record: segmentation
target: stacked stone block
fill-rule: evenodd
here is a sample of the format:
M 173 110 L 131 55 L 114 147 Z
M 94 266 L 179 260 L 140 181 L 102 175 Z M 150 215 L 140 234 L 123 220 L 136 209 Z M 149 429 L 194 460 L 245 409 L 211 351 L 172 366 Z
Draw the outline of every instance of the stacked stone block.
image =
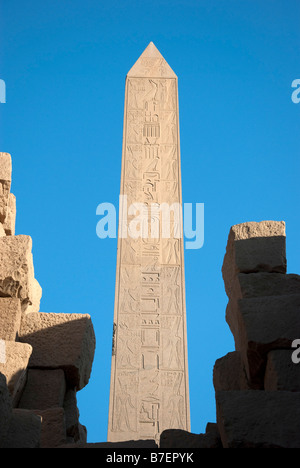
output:
M 235 350 L 217 360 L 214 367 L 213 378 L 216 395 L 217 423 L 223 447 L 228 448 L 300 448 L 300 366 L 292 362 L 292 342 L 300 337 L 300 275 L 286 273 L 286 238 L 284 222 L 264 221 L 245 223 L 233 226 L 230 231 L 222 271 L 226 291 L 229 300 L 226 311 L 226 319 L 235 340 Z
M 207 423 L 206 434 L 193 434 L 180 430 L 166 430 L 161 434 L 160 447 L 165 448 L 300 448 L 300 364 L 295 364 L 292 360 L 292 355 L 295 350 L 292 346 L 293 342 L 300 339 L 300 276 L 296 274 L 287 274 L 285 222 L 264 221 L 243 223 L 232 227 L 229 234 L 222 270 L 225 288 L 229 300 L 226 310 L 226 319 L 235 340 L 235 350 L 216 361 L 213 371 L 213 382 L 215 390 L 217 423 Z
M 76 395 L 89 382 L 95 349 L 95 336 L 90 316 L 86 314 L 44 313 L 39 311 L 42 290 L 34 275 L 31 237 L 26 235 L 15 235 L 16 204 L 14 195 L 10 193 L 11 183 L 11 156 L 6 153 L 0 153 L 0 448 L 51 448 L 86 441 L 86 430 L 80 423 Z

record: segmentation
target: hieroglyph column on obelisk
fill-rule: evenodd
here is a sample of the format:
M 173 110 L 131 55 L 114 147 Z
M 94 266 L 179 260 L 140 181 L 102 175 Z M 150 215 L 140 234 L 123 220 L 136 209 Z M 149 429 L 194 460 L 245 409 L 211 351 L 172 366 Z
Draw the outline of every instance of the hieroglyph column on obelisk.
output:
M 172 206 L 181 207 L 181 181 L 177 77 L 155 46 L 152 41 L 126 76 L 121 183 L 119 225 L 116 278 L 114 322 L 108 430 L 108 441 L 119 441 L 143 439 L 158 439 L 163 430 L 173 428 L 190 430 L 185 292 L 183 239 L 182 234 L 182 212 L 178 213 Z M 165 216 L 162 207 L 170 207 L 169 216 Z M 137 225 L 138 219 L 142 219 L 139 232 Z M 170 233 L 165 225 L 169 218 Z

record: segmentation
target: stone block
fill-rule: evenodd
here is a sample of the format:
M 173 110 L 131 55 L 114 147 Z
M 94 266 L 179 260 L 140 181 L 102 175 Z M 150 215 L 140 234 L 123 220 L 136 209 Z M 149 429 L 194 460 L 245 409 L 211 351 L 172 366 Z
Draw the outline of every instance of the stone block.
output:
M 0 448 L 1 448 L 6 437 L 9 427 L 12 416 L 12 402 L 10 394 L 8 389 L 5 375 L 0 372 Z
M 298 338 L 300 327 L 300 294 L 292 294 L 294 295 L 271 296 L 259 297 L 239 300 L 235 303 L 229 301 L 226 312 L 226 319 L 234 336 L 236 350 L 240 351 L 250 385 L 259 388 L 263 385 L 264 370 L 266 363 L 267 353 L 273 349 L 282 348 L 291 349 L 291 345 L 293 340 Z
M 42 423 L 41 427 L 41 431 L 40 448 L 55 448 L 66 443 L 66 430 L 65 425 L 64 412 L 63 408 L 53 408 L 42 411 L 36 410 L 32 412 L 40 417 L 41 417 Z
M 285 223 L 273 221 L 263 221 L 261 222 L 251 222 L 239 224 L 231 227 L 226 248 L 222 270 L 226 293 L 229 297 L 233 296 L 231 291 L 234 286 L 235 276 L 239 273 L 270 272 L 281 273 L 286 273 L 286 246 Z
M 7 217 L 8 211 L 8 207 L 9 193 L 7 193 L 8 188 L 7 187 L 7 182 L 4 182 L 2 185 L 1 182 L 0 180 L 0 190 L 1 190 L 5 193 L 4 195 L 0 193 L 0 221 L 3 225 Z
M 222 442 L 223 448 L 300 448 L 300 393 L 283 391 L 271 392 L 256 390 L 246 390 L 244 391 L 226 391 L 216 392 L 217 423 Z
M 264 379 L 264 388 L 268 391 L 283 391 L 281 390 L 300 392 L 300 365 L 292 362 L 291 356 L 293 350 L 285 350 L 280 349 L 268 352 L 266 369 Z
M 14 194 L 10 193 L 9 194 L 8 199 L 7 212 L 5 220 L 3 224 L 4 231 L 7 236 L 11 236 L 15 235 L 16 214 L 16 198 Z
M 12 182 L 11 181 L 12 177 L 12 159 L 10 153 L 0 152 L 0 181 L 4 181 L 3 180 Z
M 294 274 L 268 273 L 266 272 L 259 272 L 255 273 L 241 273 L 237 274 L 233 283 L 233 286 L 230 290 L 230 299 L 236 300 L 242 298 L 249 298 L 263 296 L 271 296 L 295 294 L 300 294 L 300 275 Z
M 42 420 L 41 422 L 41 417 L 27 410 L 17 409 L 13 409 L 13 412 L 9 427 L 9 429 L 5 438 L 0 446 L 0 448 L 40 448 L 41 428 Z
M 79 416 L 79 412 L 77 404 L 77 397 L 76 390 L 68 388 L 66 392 L 64 401 L 63 405 L 65 413 L 65 417 L 66 425 L 67 436 L 71 438 L 76 442 L 80 439 L 80 431 Z
M 8 341 L 16 341 L 20 327 L 21 321 L 21 304 L 19 298 L 6 298 L 0 297 L 0 339 Z
M 182 448 L 186 449 L 195 448 L 222 448 L 221 439 L 215 424 L 213 427 L 215 429 L 210 428 L 205 434 L 197 434 L 191 433 L 187 431 L 179 429 L 172 429 L 164 430 L 161 434 L 159 447 L 163 449 L 168 448 L 174 449 L 178 448 L 178 449 Z
M 32 409 L 45 410 L 51 408 L 63 407 L 66 388 L 65 376 L 63 370 L 59 369 L 52 370 L 50 369 L 45 370 L 37 369 L 29 369 L 28 372 L 26 385 L 24 389 L 18 407 L 24 409 Z
M 250 388 L 243 362 L 240 354 L 237 350 L 233 352 L 230 352 L 226 355 L 216 360 L 213 370 L 213 383 L 215 391 L 236 390 L 244 390 Z
M 34 368 L 47 369 L 55 369 L 59 368 L 64 370 L 67 382 L 70 387 L 76 387 L 77 391 L 83 388 L 88 383 L 92 367 L 95 349 L 95 336 L 93 327 L 90 316 L 86 314 L 38 313 L 34 312 L 23 316 L 20 333 L 20 341 L 29 343 L 33 348 L 33 352 L 30 360 L 29 367 Z
M 87 443 L 87 428 L 83 425 L 79 423 L 78 428 L 78 440 L 77 438 L 78 443 Z M 75 438 L 74 441 L 76 440 Z
M 4 223 L 7 217 L 8 213 L 9 196 L 11 185 L 11 181 L 12 165 L 11 158 L 10 154 L 1 152 L 0 155 L 0 223 Z
M 8 388 L 13 402 L 13 406 L 16 406 L 24 387 L 26 379 L 27 368 L 32 351 L 32 348 L 29 344 L 12 341 L 5 341 L 5 358 L 4 362 L 0 362 L 0 372 L 6 376 Z
M 32 300 L 33 289 L 34 271 L 32 253 L 32 240 L 30 236 L 20 235 L 14 236 L 0 237 L 0 295 L 6 297 L 15 297 L 20 299 L 22 308 L 26 307 Z
M 0 237 L 4 237 L 6 236 L 6 232 L 5 232 L 3 224 L 0 222 Z
M 24 312 L 27 313 L 35 312 L 39 312 L 40 308 L 40 304 L 42 296 L 42 289 L 38 281 L 34 278 L 33 281 L 32 291 L 31 304 L 29 304 Z

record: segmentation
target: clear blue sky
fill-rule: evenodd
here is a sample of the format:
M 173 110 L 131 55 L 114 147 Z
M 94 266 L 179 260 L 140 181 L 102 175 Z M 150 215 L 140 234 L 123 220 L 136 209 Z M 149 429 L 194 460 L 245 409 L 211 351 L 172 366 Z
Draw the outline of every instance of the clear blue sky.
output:
M 179 91 L 183 202 L 205 203 L 205 241 L 202 249 L 185 251 L 189 367 L 192 432 L 205 432 L 206 422 L 215 422 L 215 404 L 212 374 L 214 362 L 234 349 L 233 338 L 225 321 L 226 298 L 221 270 L 230 225 L 247 221 L 284 220 L 287 225 L 288 273 L 300 273 L 299 235 L 300 228 L 299 147 L 300 104 L 291 102 L 291 82 L 300 77 L 300 4 L 298 0 L 171 0 L 109 0 L 0 0 L 0 79 L 5 80 L 7 89 L 6 104 L 0 104 L 0 151 L 12 153 L 13 175 L 12 191 L 17 197 L 17 233 L 32 236 L 35 274 L 43 289 L 42 312 L 90 313 L 95 329 L 97 346 L 90 384 L 77 395 L 81 423 L 87 426 L 89 442 L 106 441 L 109 390 L 117 239 L 100 240 L 96 235 L 96 207 L 103 202 L 118 203 L 120 179 L 125 75 L 150 41 L 154 43 L 179 77 Z

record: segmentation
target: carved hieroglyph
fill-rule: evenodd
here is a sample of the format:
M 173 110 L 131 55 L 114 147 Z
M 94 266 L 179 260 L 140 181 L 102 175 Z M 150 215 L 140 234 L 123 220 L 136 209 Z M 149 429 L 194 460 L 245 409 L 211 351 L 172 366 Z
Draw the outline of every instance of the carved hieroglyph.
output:
M 119 232 L 117 260 L 115 303 L 108 436 L 109 441 L 145 439 L 158 439 L 163 430 L 171 428 L 190 430 L 187 354 L 183 239 L 174 235 L 176 228 L 182 228 L 182 219 L 177 220 L 170 215 L 170 237 L 162 236 L 162 204 L 181 203 L 181 181 L 177 77 L 154 45 L 151 42 L 127 75 L 126 81 L 121 186 L 121 195 L 127 195 L 127 205 L 142 203 L 144 207 L 157 207 L 146 215 L 153 219 L 147 223 L 146 236 L 133 238 L 128 231 L 126 236 L 121 237 Z M 157 221 L 158 234 L 153 236 L 150 231 Z

